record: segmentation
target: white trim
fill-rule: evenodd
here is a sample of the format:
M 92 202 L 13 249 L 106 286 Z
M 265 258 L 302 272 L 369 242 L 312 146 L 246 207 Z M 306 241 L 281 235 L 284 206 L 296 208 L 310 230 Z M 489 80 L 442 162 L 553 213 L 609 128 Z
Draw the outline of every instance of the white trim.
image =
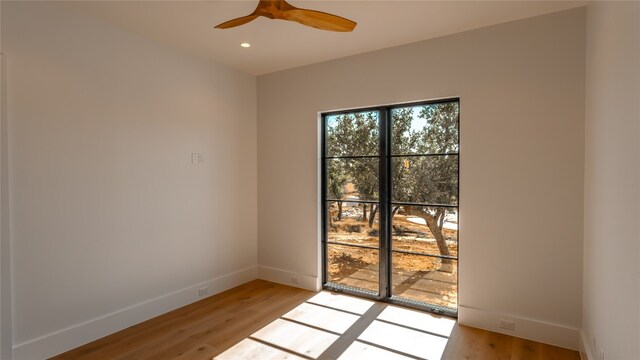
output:
M 464 306 L 459 306 L 458 322 L 461 324 L 527 339 L 579 351 L 580 330 L 559 324 L 555 324 L 537 320 L 524 318 L 516 316 L 495 313 L 480 309 Z M 507 330 L 499 327 L 499 323 L 500 319 L 515 321 L 515 330 Z
M 259 265 L 258 268 L 258 278 L 261 279 L 287 285 L 305 289 L 312 291 L 319 291 L 321 288 L 320 279 L 316 276 L 302 274 L 282 269 Z M 293 279 L 297 279 L 297 282 Z
M 253 266 L 211 279 L 131 306 L 43 336 L 13 346 L 14 359 L 39 359 L 48 358 L 111 334 L 131 326 L 202 299 L 198 294 L 198 288 L 207 287 L 210 296 L 255 279 L 257 275 L 257 266 Z
M 584 360 L 594 360 L 596 359 L 593 355 L 591 351 L 591 347 L 586 334 L 584 330 L 580 330 L 580 346 L 579 350 L 581 359 Z
M 456 98 L 459 99 L 462 97 L 459 95 L 452 95 L 448 96 L 443 96 L 425 99 L 404 100 L 400 101 L 393 101 L 376 104 L 362 105 L 356 105 L 349 107 L 324 110 L 318 112 L 319 118 L 324 113 L 343 112 L 352 112 L 359 109 L 373 109 L 383 107 L 393 107 L 397 105 L 412 104 L 426 102 L 436 102 L 440 100 L 448 100 Z

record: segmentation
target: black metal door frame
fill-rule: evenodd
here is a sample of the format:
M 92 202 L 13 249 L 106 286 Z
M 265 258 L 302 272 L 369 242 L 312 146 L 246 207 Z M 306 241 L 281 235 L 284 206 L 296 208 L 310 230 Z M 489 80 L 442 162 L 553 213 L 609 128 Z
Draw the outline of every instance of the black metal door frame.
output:
M 395 304 L 442 314 L 437 308 L 423 306 L 413 302 L 399 299 L 392 294 L 392 261 L 391 252 L 392 230 L 392 214 L 391 210 L 392 194 L 391 162 L 393 157 L 391 153 L 391 111 L 396 108 L 452 102 L 460 103 L 460 98 L 448 98 L 443 99 L 370 107 L 321 113 L 321 220 L 322 232 L 321 236 L 322 248 L 322 285 L 324 289 Z M 329 286 L 327 253 L 328 249 L 327 237 L 328 233 L 327 220 L 328 209 L 326 160 L 328 159 L 326 145 L 327 131 L 326 120 L 327 116 L 348 113 L 365 112 L 367 111 L 377 111 L 379 115 L 379 172 L 379 195 L 378 199 L 379 215 L 379 292 L 377 296 L 365 291 L 345 287 Z M 458 132 L 458 146 L 460 142 L 460 108 L 458 108 L 457 128 Z M 459 208 L 459 174 L 460 162 L 458 156 L 458 167 L 457 171 L 458 183 L 458 204 L 452 207 Z M 459 227 L 458 230 L 458 256 L 456 262 L 459 258 Z M 457 318 L 457 314 L 445 314 Z M 444 257 L 433 255 L 433 257 Z

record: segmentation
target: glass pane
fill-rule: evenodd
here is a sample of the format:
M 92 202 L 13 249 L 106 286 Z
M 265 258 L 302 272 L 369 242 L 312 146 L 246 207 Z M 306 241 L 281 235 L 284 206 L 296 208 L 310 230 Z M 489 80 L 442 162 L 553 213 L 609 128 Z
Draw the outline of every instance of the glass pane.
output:
M 457 261 L 421 255 L 416 255 L 392 252 L 392 295 L 404 299 L 449 308 L 453 311 L 456 311 L 457 305 Z
M 335 115 L 326 116 L 326 148 L 327 156 L 377 156 L 379 153 L 379 115 L 377 111 L 349 113 Z
M 417 253 L 435 255 L 442 255 L 456 257 L 458 256 L 458 210 L 454 208 L 407 206 L 393 206 L 392 210 L 394 214 L 392 218 L 392 250 L 399 250 Z
M 458 102 L 443 103 L 397 108 L 391 110 L 392 128 L 392 155 L 409 154 L 458 153 L 458 122 L 459 106 Z
M 400 202 L 453 205 L 457 205 L 458 199 L 458 155 L 441 155 L 443 156 L 413 157 L 392 157 L 392 171 L 393 201 Z
M 326 159 L 327 183 L 327 199 L 333 199 L 358 200 L 377 200 L 379 190 L 379 158 L 357 158 L 355 159 Z
M 378 204 L 370 204 L 347 202 L 331 201 L 326 203 L 328 211 L 327 218 L 327 240 L 330 242 L 361 245 L 379 248 L 379 212 Z
M 328 282 L 363 290 L 376 294 L 379 292 L 379 257 L 378 250 L 367 249 L 350 246 L 328 244 L 327 255 Z

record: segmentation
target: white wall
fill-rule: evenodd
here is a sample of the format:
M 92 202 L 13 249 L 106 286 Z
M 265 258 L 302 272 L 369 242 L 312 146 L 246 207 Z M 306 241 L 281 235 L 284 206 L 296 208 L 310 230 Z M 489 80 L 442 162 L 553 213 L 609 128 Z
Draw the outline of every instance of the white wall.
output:
M 6 63 L 4 55 L 0 53 L 0 359 L 12 359 L 12 339 L 11 278 L 10 235 L 9 229 L 8 174 L 7 100 L 6 93 Z
M 14 349 L 16 358 L 39 358 L 49 356 L 197 299 L 197 286 L 208 286 L 213 293 L 256 277 L 257 247 L 256 78 L 213 63 L 176 52 L 98 21 L 65 12 L 59 5 L 48 3 L 11 3 L 2 1 L 2 51 L 7 57 L 9 152 L 13 258 L 13 305 Z M 191 165 L 191 152 L 204 153 L 204 164 Z
M 516 335 L 578 349 L 581 320 L 581 278 L 582 274 L 585 12 L 583 8 L 486 28 L 258 77 L 258 138 L 259 274 L 268 278 L 287 282 L 290 274 L 297 274 L 312 284 L 319 277 L 318 198 L 318 111 L 454 96 L 461 97 L 460 262 L 460 322 L 498 331 L 498 316 L 510 316 L 516 320 Z
M 583 338 L 591 359 L 600 359 L 602 349 L 606 359 L 640 359 L 640 111 L 640 2 L 589 2 L 587 14 L 585 174 L 584 257 Z M 595 334 L 596 344 L 592 343 Z

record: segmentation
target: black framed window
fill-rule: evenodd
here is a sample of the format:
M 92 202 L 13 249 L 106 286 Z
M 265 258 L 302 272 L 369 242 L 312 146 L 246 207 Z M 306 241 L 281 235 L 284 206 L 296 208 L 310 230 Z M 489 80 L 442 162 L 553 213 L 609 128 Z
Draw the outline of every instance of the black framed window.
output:
M 322 114 L 322 211 L 323 287 L 330 289 L 429 310 L 457 317 L 459 169 L 459 98 L 409 104 L 395 105 Z

